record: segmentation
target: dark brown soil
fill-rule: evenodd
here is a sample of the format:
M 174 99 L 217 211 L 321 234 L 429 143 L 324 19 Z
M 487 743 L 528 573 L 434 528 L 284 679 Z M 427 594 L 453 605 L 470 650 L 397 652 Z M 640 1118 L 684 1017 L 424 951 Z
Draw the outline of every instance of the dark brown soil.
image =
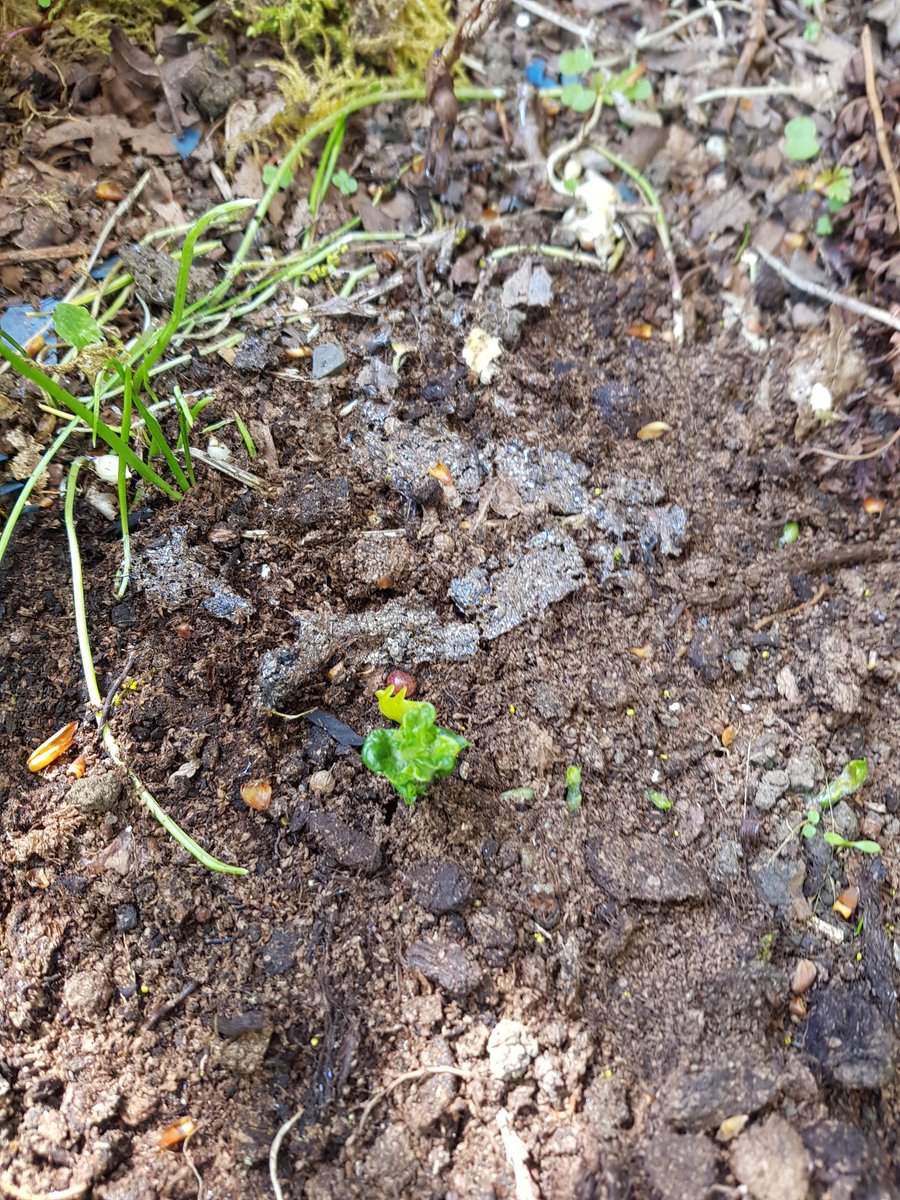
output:
M 898 594 L 896 518 L 821 492 L 796 458 L 779 360 L 764 382 L 736 336 L 714 333 L 689 350 L 625 336 L 624 327 L 668 303 L 665 278 L 610 277 L 555 265 L 553 307 L 531 312 L 522 339 L 487 386 L 462 370 L 463 331 L 412 290 L 391 337 L 416 344 L 389 408 L 355 384 L 376 325 L 342 318 L 325 331 L 348 352 L 349 370 L 320 385 L 223 370 L 213 389 L 255 432 L 266 486 L 252 492 L 209 472 L 178 507 L 154 500 L 135 532 L 138 581 L 124 603 L 111 596 L 119 543 L 85 504 L 79 510 L 94 652 L 103 691 L 135 654 L 112 726 L 132 765 L 163 804 L 205 847 L 250 871 L 244 879 L 206 873 L 169 840 L 125 789 L 107 812 L 73 807 L 67 762 L 84 749 L 89 780 L 108 772 L 85 708 L 59 508 L 38 511 L 20 529 L 0 579 L 4 751 L 0 780 L 4 833 L 0 1127 L 4 1190 L 117 1199 L 271 1196 L 268 1150 L 281 1124 L 298 1113 L 277 1158 L 284 1196 L 317 1200 L 363 1197 L 701 1199 L 747 1184 L 760 1200 L 895 1196 L 900 1188 L 894 1079 L 896 978 Z M 295 714 L 316 705 L 362 734 L 380 720 L 371 694 L 392 667 L 409 669 L 443 721 L 472 740 L 458 771 L 410 811 L 320 726 L 265 714 L 257 684 L 264 656 L 282 646 L 296 669 L 279 695 Z M 517 625 L 458 661 L 420 660 L 402 614 L 433 607 L 441 624 L 473 623 L 447 597 L 451 582 L 480 567 L 497 578 L 544 531 L 582 560 L 552 604 L 542 570 Z M 877 838 L 885 852 L 875 860 L 799 837 L 805 796 L 858 757 L 869 759 L 870 783 L 832 817 L 845 836 Z M 27 753 L 55 728 L 81 717 L 75 752 L 38 777 L 25 770 Z M 390 645 L 414 649 L 390 658 L 340 621 L 396 606 Z M 449 490 L 409 465 L 433 438 L 456 478 Z M 789 1013 L 792 974 L 803 958 L 817 966 L 804 1017 Z M 559 495 L 560 454 L 570 457 L 595 508 Z M 158 1148 L 162 1130 L 186 1115 L 198 1126 L 186 1152 Z M 241 783 L 270 777 L 273 803 L 261 814 L 241 802 Z M 222 620 L 201 605 L 217 585 L 247 602 Z M 860 886 L 860 909 L 848 924 L 831 911 L 845 884 Z M 533 1190 L 514 1175 L 502 1128 L 521 1141 Z M 317 617 L 336 633 L 331 644 L 295 647 Z M 567 810 L 567 766 L 583 767 L 583 804 Z M 660 440 L 639 441 L 635 430 L 658 419 L 672 427 Z M 779 548 L 784 520 L 800 522 L 799 542 Z

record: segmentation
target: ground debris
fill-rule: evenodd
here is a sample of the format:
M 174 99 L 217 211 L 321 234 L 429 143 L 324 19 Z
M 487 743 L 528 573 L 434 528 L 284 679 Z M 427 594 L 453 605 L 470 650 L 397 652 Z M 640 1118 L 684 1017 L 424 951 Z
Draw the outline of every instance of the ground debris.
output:
M 589 873 L 596 884 L 615 899 L 621 901 L 632 900 L 662 903 L 673 903 L 704 898 L 707 892 L 706 881 L 698 870 L 681 861 L 679 850 L 659 837 L 640 833 L 626 838 L 611 833 L 587 840 L 584 847 L 585 862 Z
M 777 1094 L 778 1073 L 773 1065 L 752 1051 L 745 1051 L 721 1063 L 689 1073 L 679 1069 L 670 1076 L 660 1092 L 661 1112 L 670 1125 L 696 1131 L 716 1128 L 728 1117 L 741 1113 L 752 1114 L 771 1102 Z
M 428 941 L 419 941 L 410 945 L 406 953 L 405 961 L 408 968 L 419 971 L 427 979 L 452 996 L 462 997 L 477 989 L 481 979 L 481 973 L 462 948 L 445 938 L 436 937 Z
M 466 576 L 452 580 L 448 595 L 462 611 L 476 620 L 484 639 L 492 640 L 539 614 L 552 604 L 560 601 L 586 583 L 586 567 L 574 540 L 564 533 L 549 528 L 529 539 L 522 552 L 514 552 L 512 564 L 489 572 L 483 567 L 473 568 Z

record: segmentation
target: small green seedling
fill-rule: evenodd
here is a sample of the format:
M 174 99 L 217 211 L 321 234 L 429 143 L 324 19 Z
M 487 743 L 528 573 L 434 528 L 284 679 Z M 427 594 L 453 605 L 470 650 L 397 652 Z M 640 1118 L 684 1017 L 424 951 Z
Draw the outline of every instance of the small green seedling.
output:
M 789 160 L 797 162 L 805 162 L 817 157 L 820 151 L 815 123 L 812 117 L 795 117 L 786 123 L 784 131 L 785 147 L 785 155 Z
M 811 807 L 807 812 L 806 816 L 806 820 L 801 829 L 802 836 L 806 838 L 812 838 L 816 833 L 821 817 L 819 809 Z
M 335 188 L 344 196 L 352 196 L 358 191 L 358 181 L 344 169 L 340 169 L 335 172 L 332 178 L 332 182 Z
M 647 789 L 644 792 L 644 798 L 661 811 L 668 811 L 672 806 L 672 801 L 663 793 L 657 790 Z
M 880 845 L 876 842 L 871 840 L 849 840 L 834 831 L 826 831 L 823 836 L 825 843 L 837 849 L 854 849 L 865 854 L 876 855 L 882 852 Z
M 851 795 L 861 788 L 868 778 L 868 771 L 867 760 L 862 759 L 849 762 L 838 777 L 829 783 L 810 803 L 821 809 L 830 807 Z
M 791 520 L 784 523 L 783 529 L 779 542 L 779 547 L 784 548 L 789 545 L 794 543 L 798 540 L 800 532 L 799 524 L 795 521 Z
M 105 336 L 104 331 L 93 316 L 82 306 L 60 301 L 53 310 L 53 326 L 61 340 L 79 352 L 91 345 L 104 342 Z
M 582 804 L 582 797 L 581 780 L 582 774 L 580 766 L 572 765 L 567 768 L 566 775 L 566 805 L 570 812 L 578 811 Z
M 395 691 L 390 685 L 376 692 L 380 711 L 383 716 L 397 723 L 398 728 L 378 728 L 371 731 L 366 738 L 361 751 L 363 763 L 373 772 L 386 777 L 408 806 L 413 807 L 417 798 L 426 793 L 434 779 L 448 776 L 453 770 L 460 752 L 470 744 L 461 735 L 435 724 L 436 710 L 429 702 L 410 701 L 405 698 L 405 687 Z
M 593 109 L 600 97 L 606 105 L 614 103 L 614 94 L 618 93 L 635 102 L 649 99 L 652 94 L 652 84 L 641 74 L 642 68 L 630 68 L 615 76 L 607 76 L 599 70 L 590 75 L 596 65 L 593 55 L 586 47 L 580 47 L 575 50 L 563 52 L 559 58 L 559 69 L 564 81 L 560 96 L 561 103 L 576 113 L 585 113 Z

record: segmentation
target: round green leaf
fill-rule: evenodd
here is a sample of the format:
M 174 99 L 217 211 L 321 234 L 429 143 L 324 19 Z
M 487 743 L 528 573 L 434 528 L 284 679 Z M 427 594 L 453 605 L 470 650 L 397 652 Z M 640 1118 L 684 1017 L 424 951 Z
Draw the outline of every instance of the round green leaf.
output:
M 562 89 L 560 97 L 562 104 L 578 114 L 590 111 L 596 102 L 597 94 L 591 89 L 579 83 L 572 83 L 567 85 Z
M 820 151 L 815 123 L 811 117 L 798 117 L 791 120 L 786 124 L 784 132 L 785 144 L 785 156 L 792 161 L 807 161 L 817 157 Z
M 574 50 L 563 52 L 559 57 L 559 70 L 561 74 L 566 76 L 581 75 L 590 70 L 594 64 L 593 54 L 587 48 L 582 46 Z

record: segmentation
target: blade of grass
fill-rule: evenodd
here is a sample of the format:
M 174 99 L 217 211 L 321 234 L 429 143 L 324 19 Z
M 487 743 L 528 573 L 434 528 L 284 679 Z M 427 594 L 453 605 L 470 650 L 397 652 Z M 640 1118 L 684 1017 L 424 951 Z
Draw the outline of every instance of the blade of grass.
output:
M 127 592 L 130 583 L 131 541 L 128 519 L 127 468 L 123 460 L 118 458 L 117 493 L 121 527 L 122 545 L 122 562 L 119 570 L 116 591 L 117 598 L 122 599 Z M 132 408 L 133 374 L 130 369 L 122 369 L 123 395 L 122 415 L 120 428 L 122 437 L 126 444 L 130 444 Z
M 0 356 L 10 363 L 17 373 L 46 393 L 51 399 L 77 416 L 87 429 L 93 429 L 93 412 L 55 380 L 27 358 L 14 352 L 0 338 Z M 128 466 L 148 482 L 176 501 L 180 498 L 179 492 L 138 457 L 106 423 L 101 420 L 98 429 L 101 438 L 114 452 L 124 458 Z
M 83 571 L 74 518 L 74 505 L 79 471 L 86 460 L 82 457 L 74 460 L 69 469 L 65 495 L 64 518 L 70 553 L 76 630 L 83 675 L 91 704 L 94 709 L 104 746 L 114 764 L 127 770 L 129 778 L 141 803 L 180 846 L 210 871 L 245 876 L 246 869 L 228 864 L 212 856 L 205 850 L 165 812 L 132 769 L 127 766 L 107 721 L 100 727 L 103 716 L 103 702 L 97 680 L 88 631 L 84 592 Z
M 243 440 L 249 456 L 251 460 L 255 458 L 257 453 L 256 448 L 248 428 L 238 413 L 235 410 L 234 417 L 235 422 Z

